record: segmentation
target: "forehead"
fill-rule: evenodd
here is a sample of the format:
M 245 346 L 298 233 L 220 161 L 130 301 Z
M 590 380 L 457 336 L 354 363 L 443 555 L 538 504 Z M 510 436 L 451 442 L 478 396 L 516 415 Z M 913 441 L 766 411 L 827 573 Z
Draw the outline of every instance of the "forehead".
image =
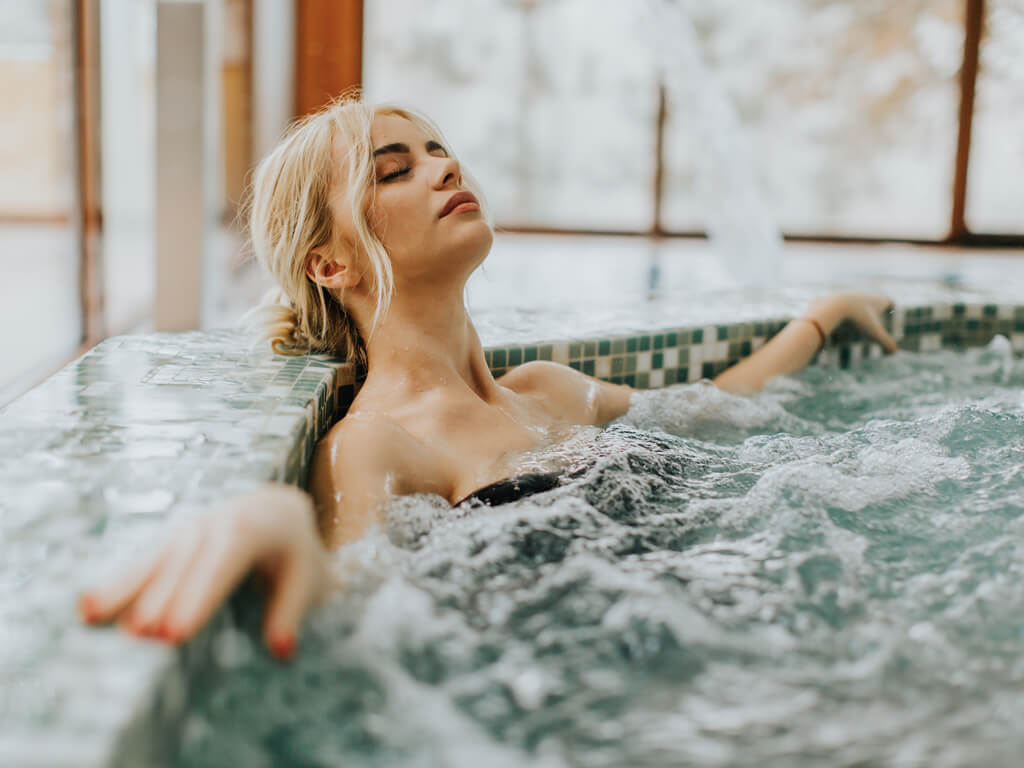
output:
M 376 114 L 373 119 L 371 126 L 371 137 L 374 148 L 390 143 L 399 142 L 410 144 L 421 144 L 431 138 L 417 126 L 404 117 L 394 114 Z

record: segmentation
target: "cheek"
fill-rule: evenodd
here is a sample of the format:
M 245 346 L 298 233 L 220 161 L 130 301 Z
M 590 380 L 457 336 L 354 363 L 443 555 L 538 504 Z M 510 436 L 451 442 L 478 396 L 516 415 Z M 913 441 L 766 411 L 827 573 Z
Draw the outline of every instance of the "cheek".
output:
M 368 220 L 373 231 L 390 252 L 393 248 L 401 249 L 411 242 L 421 243 L 423 239 L 422 222 L 418 221 L 410 201 L 405 200 L 399 195 L 389 195 L 385 198 L 375 200 L 368 213 Z

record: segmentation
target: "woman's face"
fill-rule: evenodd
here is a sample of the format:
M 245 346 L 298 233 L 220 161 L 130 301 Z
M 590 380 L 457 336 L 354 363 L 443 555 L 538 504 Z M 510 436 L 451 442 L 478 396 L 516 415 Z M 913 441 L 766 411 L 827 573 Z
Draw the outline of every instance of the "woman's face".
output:
M 402 116 L 380 113 L 374 119 L 371 127 L 376 183 L 369 200 L 368 221 L 389 254 L 397 284 L 413 281 L 418 285 L 466 279 L 488 254 L 494 236 L 477 204 L 463 203 L 448 212 L 453 195 L 467 192 L 458 162 L 450 156 L 447 149 Z

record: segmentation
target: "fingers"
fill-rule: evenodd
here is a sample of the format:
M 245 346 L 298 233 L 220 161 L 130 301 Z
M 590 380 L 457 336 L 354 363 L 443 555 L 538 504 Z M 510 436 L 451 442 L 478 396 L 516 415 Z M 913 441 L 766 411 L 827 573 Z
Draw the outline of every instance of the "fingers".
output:
M 899 346 L 892 337 L 885 329 L 878 317 L 871 315 L 862 328 L 867 334 L 881 345 L 887 354 L 891 354 L 899 351 Z
M 172 550 L 145 589 L 141 591 L 131 608 L 130 615 L 130 623 L 133 629 L 143 635 L 159 635 L 163 633 L 163 626 L 166 621 L 168 610 L 181 588 L 184 577 L 197 556 L 201 542 L 201 534 L 199 525 L 192 525 L 182 530 Z
M 215 611 L 242 580 L 252 564 L 252 552 L 245 542 L 231 536 L 219 536 L 209 541 L 204 541 L 192 567 L 188 569 L 167 614 L 165 624 L 165 636 L 174 643 L 191 638 L 209 619 Z
M 132 602 L 135 598 L 149 583 L 163 563 L 167 555 L 166 547 L 136 561 L 133 565 L 104 584 L 86 590 L 79 595 L 78 610 L 84 621 L 91 623 L 100 623 L 108 621 Z
M 308 570 L 293 556 L 278 569 L 276 582 L 265 613 L 263 630 L 266 643 L 270 649 L 278 658 L 285 659 L 290 658 L 294 650 L 301 621 L 311 601 L 313 587 Z

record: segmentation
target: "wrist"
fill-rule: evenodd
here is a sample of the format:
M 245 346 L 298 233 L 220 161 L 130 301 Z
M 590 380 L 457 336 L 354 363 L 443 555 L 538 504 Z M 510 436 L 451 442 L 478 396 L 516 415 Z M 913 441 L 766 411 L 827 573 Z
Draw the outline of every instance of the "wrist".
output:
M 845 298 L 841 296 L 828 296 L 812 302 L 801 317 L 815 320 L 821 327 L 827 337 L 847 316 L 848 310 Z

